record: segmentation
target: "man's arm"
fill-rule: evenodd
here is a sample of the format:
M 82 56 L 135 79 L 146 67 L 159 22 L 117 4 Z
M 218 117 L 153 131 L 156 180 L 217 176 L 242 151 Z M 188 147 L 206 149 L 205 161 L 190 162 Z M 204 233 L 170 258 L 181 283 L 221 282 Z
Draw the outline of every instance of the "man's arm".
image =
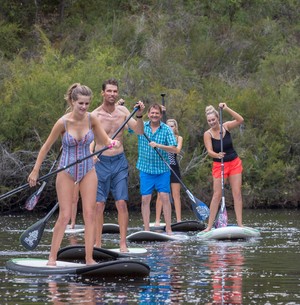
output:
M 144 132 L 144 123 L 142 119 L 143 113 L 143 112 L 145 108 L 144 104 L 140 101 L 136 103 L 135 107 L 139 107 L 139 109 L 136 113 L 136 120 L 132 118 L 128 121 L 128 125 L 130 129 L 131 129 L 137 134 L 142 135 Z M 128 109 L 124 106 L 122 107 L 126 109 L 127 114 L 126 115 L 128 116 L 130 114 Z

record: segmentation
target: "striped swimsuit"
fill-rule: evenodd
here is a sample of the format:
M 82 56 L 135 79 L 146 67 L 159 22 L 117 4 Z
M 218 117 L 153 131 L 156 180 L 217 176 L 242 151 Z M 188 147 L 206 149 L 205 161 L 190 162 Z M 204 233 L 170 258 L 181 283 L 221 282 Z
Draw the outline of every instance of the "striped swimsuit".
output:
M 83 158 L 91 154 L 90 151 L 90 145 L 94 139 L 94 135 L 91 128 L 90 119 L 90 114 L 88 114 L 89 122 L 89 130 L 85 136 L 79 141 L 75 139 L 72 135 L 68 133 L 66 123 L 64 116 L 62 119 L 64 123 L 65 128 L 65 132 L 62 139 L 62 145 L 63 149 L 62 154 L 58 168 L 62 168 Z M 76 183 L 80 182 L 83 178 L 94 166 L 93 158 L 89 158 L 68 168 L 65 171 L 70 174 L 75 182 Z

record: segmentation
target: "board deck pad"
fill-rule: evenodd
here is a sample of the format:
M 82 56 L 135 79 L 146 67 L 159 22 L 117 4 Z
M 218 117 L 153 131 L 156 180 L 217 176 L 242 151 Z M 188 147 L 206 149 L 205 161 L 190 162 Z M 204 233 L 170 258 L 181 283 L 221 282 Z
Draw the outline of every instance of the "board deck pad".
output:
M 204 230 L 206 226 L 205 225 L 204 223 L 199 221 L 193 220 L 185 220 L 187 221 L 183 221 L 171 224 L 171 228 L 173 232 L 180 232 L 199 231 Z M 150 230 L 153 231 L 165 231 L 165 224 L 163 223 L 162 222 L 160 226 L 154 226 L 155 223 L 151 223 L 150 224 Z
M 260 234 L 259 230 L 250 227 L 228 226 L 227 227 L 217 228 L 218 229 L 213 229 L 207 232 L 201 232 L 197 234 L 197 238 L 205 240 L 207 239 L 226 240 L 230 240 L 247 239 L 260 236 Z
M 126 276 L 135 277 L 140 276 L 144 277 L 149 275 L 150 269 L 148 265 L 144 263 L 131 260 L 120 260 L 112 261 L 90 265 L 79 263 L 67 262 L 58 260 L 56 266 L 47 266 L 48 260 L 44 259 L 32 258 L 16 258 L 8 261 L 6 264 L 7 269 L 18 272 L 22 273 L 39 274 L 51 275 L 55 274 L 68 275 L 79 275 L 95 277 L 105 277 Z
M 111 260 L 121 258 L 129 258 L 127 257 L 143 254 L 148 252 L 145 248 L 128 248 L 129 252 L 120 252 L 120 250 L 116 248 L 114 249 L 106 249 L 102 248 L 94 247 L 93 252 L 93 256 L 96 261 L 100 261 Z M 58 252 L 57 256 L 58 260 L 74 261 L 75 260 L 84 260 L 85 258 L 85 246 L 83 245 L 76 245 L 72 246 L 68 246 L 60 249 Z
M 167 241 L 177 241 L 184 240 L 188 239 L 188 236 L 183 234 L 175 234 L 169 235 L 165 233 L 154 232 L 150 231 L 138 231 L 127 236 L 127 240 L 129 241 L 136 242 L 157 241 L 162 241 L 160 242 Z

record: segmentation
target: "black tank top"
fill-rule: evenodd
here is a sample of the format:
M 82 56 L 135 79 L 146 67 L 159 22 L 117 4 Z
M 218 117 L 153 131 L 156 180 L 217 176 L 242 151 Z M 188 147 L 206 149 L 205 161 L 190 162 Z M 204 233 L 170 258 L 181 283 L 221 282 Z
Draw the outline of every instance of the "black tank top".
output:
M 237 158 L 238 156 L 235 150 L 234 150 L 231 136 L 230 132 L 225 129 L 225 135 L 223 138 L 223 152 L 225 152 L 224 161 L 225 162 L 231 161 Z M 217 153 L 221 152 L 221 141 L 212 137 L 212 141 L 213 151 Z M 213 161 L 217 162 L 221 162 L 221 159 L 215 158 L 213 158 Z

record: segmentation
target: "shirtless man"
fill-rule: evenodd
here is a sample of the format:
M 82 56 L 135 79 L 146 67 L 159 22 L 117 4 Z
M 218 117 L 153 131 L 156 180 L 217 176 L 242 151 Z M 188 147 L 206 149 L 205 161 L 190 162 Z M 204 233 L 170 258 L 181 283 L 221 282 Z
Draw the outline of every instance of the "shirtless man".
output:
M 95 247 L 101 247 L 102 233 L 102 229 L 104 221 L 104 215 L 105 203 L 110 191 L 115 200 L 118 213 L 118 221 L 120 229 L 120 251 L 124 252 L 128 252 L 126 241 L 128 222 L 128 212 L 126 200 L 128 202 L 128 163 L 124 153 L 123 140 L 124 128 L 118 134 L 115 139 L 122 143 L 118 149 L 110 150 L 106 150 L 99 158 L 95 165 L 98 179 L 96 218 L 95 237 Z M 92 112 L 96 115 L 110 138 L 122 124 L 130 114 L 129 110 L 125 107 L 116 103 L 119 93 L 117 80 L 113 79 L 107 79 L 102 85 L 102 93 L 103 101 L 101 105 Z M 142 135 L 144 131 L 144 126 L 142 118 L 142 114 L 145 107 L 140 100 L 136 105 L 140 107 L 136 114 L 136 120 L 132 118 L 128 121 L 127 126 L 137 134 Z M 96 143 L 95 151 L 100 150 L 103 146 L 99 143 Z

